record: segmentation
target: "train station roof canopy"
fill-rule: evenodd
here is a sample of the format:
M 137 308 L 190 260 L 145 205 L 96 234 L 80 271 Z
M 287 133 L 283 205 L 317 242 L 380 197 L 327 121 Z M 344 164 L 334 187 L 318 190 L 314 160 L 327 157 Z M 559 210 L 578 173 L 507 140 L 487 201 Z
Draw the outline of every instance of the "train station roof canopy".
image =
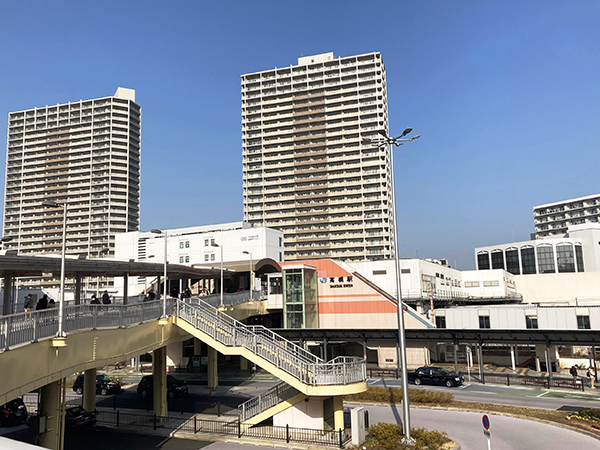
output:
M 83 276 L 94 276 L 117 277 L 127 275 L 132 276 L 161 276 L 164 272 L 164 263 L 158 263 L 127 261 L 111 259 L 80 259 L 67 256 L 65 260 L 65 276 L 72 276 L 76 274 Z M 34 256 L 0 255 L 0 276 L 33 277 L 49 273 L 59 277 L 61 270 L 61 258 L 56 256 Z M 170 279 L 189 278 L 194 279 L 220 278 L 220 269 L 194 267 L 168 263 L 167 268 L 167 274 Z M 229 277 L 232 272 L 224 271 L 224 276 Z

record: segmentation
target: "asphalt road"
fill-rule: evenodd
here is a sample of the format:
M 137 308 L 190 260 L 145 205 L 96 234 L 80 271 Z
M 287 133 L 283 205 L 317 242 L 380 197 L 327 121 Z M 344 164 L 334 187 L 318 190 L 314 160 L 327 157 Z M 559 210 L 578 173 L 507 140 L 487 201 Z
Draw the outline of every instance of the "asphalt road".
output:
M 492 450 L 528 450 L 551 449 L 578 448 L 587 449 L 600 448 L 600 440 L 577 432 L 551 425 L 541 423 L 502 416 L 488 415 L 490 420 L 491 446 Z M 487 438 L 483 435 L 482 414 L 467 412 L 421 409 L 411 408 L 411 427 L 423 427 L 447 432 L 449 436 L 459 443 L 461 450 L 481 450 L 487 448 Z M 401 412 L 400 408 L 394 408 L 387 406 L 367 406 L 371 424 L 381 422 L 398 423 Z
M 502 386 L 471 384 L 467 383 L 461 387 L 448 388 L 440 386 L 421 386 L 409 385 L 410 388 L 414 388 L 445 391 L 454 394 L 456 400 L 478 402 L 538 408 L 544 409 L 577 411 L 582 408 L 600 408 L 600 395 L 593 393 L 588 393 L 577 391 L 560 391 L 538 390 Z M 389 387 L 401 387 L 401 380 L 369 380 L 369 385 L 375 385 Z

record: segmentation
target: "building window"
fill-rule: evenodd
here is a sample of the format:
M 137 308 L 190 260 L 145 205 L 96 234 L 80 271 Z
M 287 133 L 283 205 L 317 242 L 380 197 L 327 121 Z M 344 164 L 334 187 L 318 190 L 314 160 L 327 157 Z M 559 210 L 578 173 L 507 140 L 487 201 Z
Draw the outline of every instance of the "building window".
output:
M 182 255 L 179 259 L 179 262 L 182 263 L 184 262 L 184 258 Z
M 411 273 L 410 269 L 401 269 L 401 274 L 409 274 Z
M 589 316 L 579 316 L 578 314 L 577 319 L 577 325 L 578 329 L 590 329 L 590 323 Z
M 204 242 L 204 246 L 208 246 L 209 244 L 209 239 L 205 239 Z
M 538 261 L 539 273 L 555 273 L 553 249 L 552 245 L 546 244 L 548 245 L 541 245 L 537 247 L 537 257 Z
M 538 321 L 537 316 L 526 316 L 526 328 L 529 329 L 538 329 Z
M 214 261 L 215 259 L 215 255 L 213 254 L 211 254 L 211 261 Z
M 439 328 L 446 328 L 446 320 L 445 316 L 436 316 L 435 319 L 436 327 Z
M 518 251 L 516 248 L 509 248 L 511 249 L 506 249 L 505 253 L 506 257 L 506 270 L 511 273 L 515 275 L 520 275 Z
M 282 247 L 283 245 L 283 238 L 281 237 L 279 237 L 279 247 Z
M 281 295 L 283 293 L 282 288 L 282 277 L 274 277 L 269 279 L 269 294 L 277 295 Z
M 478 270 L 486 270 L 490 269 L 489 253 L 487 252 L 480 252 L 477 256 L 477 264 Z
M 189 245 L 189 241 L 185 241 L 185 248 L 189 248 L 190 244 Z
M 385 270 L 373 270 L 372 274 L 375 275 L 386 275 L 387 273 L 388 272 L 384 269 Z
M 485 286 L 483 287 L 495 287 L 499 286 L 499 281 L 495 280 L 491 280 L 493 281 L 484 281 L 483 285 Z
M 280 262 L 284 260 L 282 258 L 282 254 L 280 251 L 279 254 L 279 260 Z
M 570 273 L 575 272 L 575 260 L 574 255 L 573 248 L 572 244 L 568 243 L 561 243 L 556 246 L 558 273 Z
M 179 244 L 180 249 L 183 249 L 184 247 L 184 243 L 182 240 Z
M 210 255 L 206 254 L 204 256 L 205 261 L 208 261 L 209 260 L 209 256 Z
M 212 247 L 215 243 L 214 237 L 213 239 L 210 239 L 210 243 Z
M 491 328 L 490 325 L 490 317 L 488 316 L 479 316 L 479 328 L 482 329 L 487 329 Z
M 579 245 L 575 244 L 575 251 L 577 267 L 577 272 L 584 272 L 584 271 L 583 250 L 581 245 Z
M 502 250 L 494 250 L 496 251 L 492 251 L 491 255 L 492 265 L 492 269 L 504 269 L 504 254 Z
M 185 262 L 188 263 L 189 263 L 190 259 L 189 256 L 186 256 L 185 258 Z
M 535 249 L 531 246 L 521 247 L 521 258 L 522 268 L 523 274 L 536 274 Z
M 479 281 L 465 281 L 464 286 L 465 288 L 470 287 L 479 287 L 480 285 Z

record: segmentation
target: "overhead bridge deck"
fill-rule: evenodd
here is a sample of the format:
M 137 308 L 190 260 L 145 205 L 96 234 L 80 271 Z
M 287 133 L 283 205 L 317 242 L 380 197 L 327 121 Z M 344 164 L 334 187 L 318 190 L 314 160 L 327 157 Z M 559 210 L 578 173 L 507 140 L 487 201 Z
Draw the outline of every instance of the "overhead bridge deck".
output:
M 0 317 L 0 405 L 13 398 L 77 372 L 121 361 L 194 336 L 223 354 L 240 355 L 262 367 L 307 396 L 326 396 L 350 394 L 366 390 L 366 362 L 361 358 L 339 357 L 327 362 L 261 326 L 246 326 L 213 307 L 200 301 L 193 303 L 168 299 L 166 308 L 169 316 L 161 319 L 162 303 L 158 301 L 132 305 L 81 305 L 65 307 L 63 329 L 67 334 L 65 339 L 55 339 L 58 328 L 58 312 L 53 309 Z

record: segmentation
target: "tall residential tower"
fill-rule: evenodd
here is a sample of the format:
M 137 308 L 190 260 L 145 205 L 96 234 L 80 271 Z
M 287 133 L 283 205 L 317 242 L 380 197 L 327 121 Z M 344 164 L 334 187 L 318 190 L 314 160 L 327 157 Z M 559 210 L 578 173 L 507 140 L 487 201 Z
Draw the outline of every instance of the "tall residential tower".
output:
M 244 220 L 254 225 L 275 228 L 285 232 L 285 259 L 334 258 L 345 260 L 369 260 L 390 258 L 394 251 L 389 237 L 392 224 L 391 207 L 389 150 L 363 143 L 365 138 L 372 138 L 388 132 L 388 119 L 385 69 L 380 52 L 340 58 L 335 58 L 333 53 L 298 58 L 298 65 L 241 75 L 242 112 Z
M 89 257 L 114 255 L 114 234 L 139 230 L 140 170 L 140 127 L 141 107 L 135 103 L 135 90 L 118 88 L 114 96 L 30 109 L 9 113 L 6 168 L 3 236 L 12 238 L 3 247 L 8 250 L 17 250 L 20 255 L 61 254 L 63 225 L 67 232 L 66 249 L 68 254 L 83 254 Z M 48 201 L 67 206 L 67 223 L 63 224 L 63 209 L 45 207 L 41 204 Z

